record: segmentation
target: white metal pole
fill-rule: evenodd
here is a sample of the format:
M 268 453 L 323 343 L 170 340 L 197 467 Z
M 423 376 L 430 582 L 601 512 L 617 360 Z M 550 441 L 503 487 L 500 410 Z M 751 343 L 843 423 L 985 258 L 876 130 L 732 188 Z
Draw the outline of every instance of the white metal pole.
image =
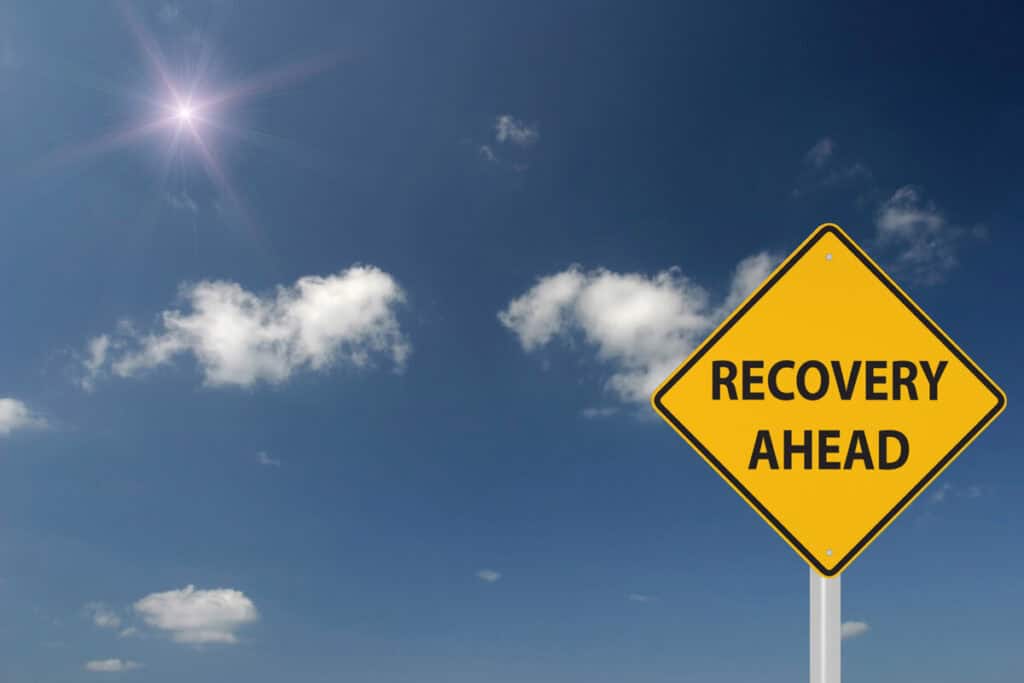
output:
M 841 584 L 840 577 L 826 578 L 818 574 L 814 569 L 810 569 L 810 683 L 841 683 Z

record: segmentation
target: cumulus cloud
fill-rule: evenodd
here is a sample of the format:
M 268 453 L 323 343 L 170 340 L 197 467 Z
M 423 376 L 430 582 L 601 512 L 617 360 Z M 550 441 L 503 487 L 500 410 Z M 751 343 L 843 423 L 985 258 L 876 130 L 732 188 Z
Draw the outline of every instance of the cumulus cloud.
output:
M 922 284 L 937 284 L 957 265 L 956 248 L 959 241 L 967 232 L 963 229 L 950 223 L 934 203 L 924 198 L 919 189 L 909 185 L 900 188 L 880 206 L 876 216 L 877 238 L 880 246 L 892 248 L 897 252 L 894 270 Z
M 770 272 L 779 259 L 767 253 L 760 253 L 741 261 L 734 271 L 729 292 L 721 305 L 713 305 L 709 293 L 674 268 L 650 276 L 634 273 L 618 273 L 601 268 L 587 272 L 575 265 L 562 272 L 540 278 L 537 283 L 498 314 L 501 324 L 514 333 L 525 352 L 535 351 L 557 340 L 574 347 L 578 338 L 611 372 L 606 386 L 624 402 L 646 401 L 653 390 L 718 322 L 749 294 Z
M 486 583 L 494 583 L 500 580 L 502 576 L 500 572 L 488 569 L 479 570 L 476 575 L 480 580 Z
M 865 622 L 857 621 L 848 621 L 841 624 L 841 638 L 845 640 L 846 639 L 855 638 L 866 634 L 870 629 L 869 625 Z
M 12 398 L 0 398 L 0 437 L 8 435 L 17 430 L 45 427 L 47 423 L 43 418 L 33 413 L 22 401 Z
M 117 629 L 121 626 L 121 619 L 115 612 L 103 603 L 95 602 L 86 605 L 86 610 L 90 615 L 95 625 L 100 628 Z
M 133 608 L 149 626 L 168 633 L 176 642 L 194 644 L 220 643 L 225 644 L 237 643 L 236 630 L 259 619 L 259 615 L 252 601 L 240 591 L 232 589 L 198 590 L 192 584 L 181 589 L 149 594 L 135 603 Z
M 356 266 L 330 276 L 303 276 L 292 286 L 279 286 L 273 294 L 261 295 L 248 291 L 235 282 L 207 281 L 184 285 L 179 293 L 183 306 L 162 311 L 156 330 L 140 333 L 132 323 L 122 322 L 115 333 L 91 339 L 83 366 L 82 386 L 88 389 L 102 376 L 130 377 L 169 363 L 181 355 L 192 355 L 202 370 L 207 386 L 251 386 L 260 382 L 279 384 L 301 370 L 323 371 L 341 363 L 360 367 L 368 365 L 374 355 L 388 356 L 399 371 L 403 368 L 411 348 L 398 323 L 395 310 L 405 301 L 405 294 L 391 275 L 372 266 Z
M 89 661 L 84 664 L 84 670 L 92 672 L 113 673 L 127 671 L 142 668 L 139 663 L 129 660 L 123 660 L 115 658 L 100 660 L 93 660 Z
M 495 124 L 495 139 L 500 143 L 509 143 L 521 146 L 528 146 L 534 144 L 539 138 L 539 131 L 536 125 L 530 125 L 508 114 L 497 116 Z

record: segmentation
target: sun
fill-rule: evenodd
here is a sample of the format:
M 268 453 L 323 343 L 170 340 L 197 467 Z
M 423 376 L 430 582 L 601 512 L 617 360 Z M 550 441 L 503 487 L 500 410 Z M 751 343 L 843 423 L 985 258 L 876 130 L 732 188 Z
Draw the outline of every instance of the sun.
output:
M 251 134 L 230 124 L 230 107 L 259 94 L 274 91 L 292 82 L 304 79 L 334 67 L 344 55 L 336 50 L 302 61 L 288 64 L 255 74 L 232 83 L 224 83 L 215 91 L 203 86 L 209 75 L 201 69 L 192 74 L 187 83 L 176 80 L 156 40 L 129 3 L 118 3 L 118 7 L 138 46 L 154 82 L 154 93 L 141 94 L 141 99 L 153 105 L 146 117 L 139 121 L 115 128 L 96 138 L 56 150 L 35 164 L 35 168 L 41 169 L 82 159 L 124 147 L 151 136 L 164 133 L 166 138 L 163 171 L 165 179 L 173 159 L 182 158 L 186 150 L 200 162 L 208 177 L 246 223 L 251 223 L 247 212 L 230 181 L 228 171 L 216 156 L 216 137 L 222 133 L 250 139 Z
M 193 108 L 187 104 L 180 104 L 176 111 L 176 117 L 180 123 L 189 124 L 193 121 L 194 112 Z

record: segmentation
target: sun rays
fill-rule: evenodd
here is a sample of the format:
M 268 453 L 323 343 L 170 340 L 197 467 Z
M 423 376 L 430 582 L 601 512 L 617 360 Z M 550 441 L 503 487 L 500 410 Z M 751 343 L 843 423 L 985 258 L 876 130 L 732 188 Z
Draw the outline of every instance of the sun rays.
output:
M 275 91 L 329 69 L 339 62 L 339 54 L 334 52 L 307 60 L 275 67 L 263 72 L 224 83 L 214 83 L 210 77 L 211 45 L 207 39 L 193 44 L 194 58 L 191 65 L 185 62 L 173 65 L 166 59 L 158 41 L 132 6 L 123 2 L 116 5 L 134 41 L 149 75 L 149 86 L 136 95 L 147 106 L 133 115 L 126 110 L 124 123 L 91 139 L 63 146 L 33 164 L 32 171 L 44 171 L 110 154 L 150 141 L 163 142 L 160 182 L 164 183 L 171 167 L 176 161 L 182 170 L 190 166 L 188 159 L 196 160 L 219 196 L 231 204 L 233 211 L 252 227 L 251 214 L 244 205 L 227 167 L 217 150 L 224 131 L 235 130 L 234 141 L 245 138 L 245 130 L 238 125 L 234 110 L 250 98 Z

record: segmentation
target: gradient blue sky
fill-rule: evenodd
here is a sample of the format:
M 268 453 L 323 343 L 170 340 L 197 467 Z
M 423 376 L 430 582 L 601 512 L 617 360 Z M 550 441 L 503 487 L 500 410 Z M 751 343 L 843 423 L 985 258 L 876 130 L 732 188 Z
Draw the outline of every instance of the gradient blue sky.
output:
M 842 224 L 1009 394 L 1009 409 L 844 575 L 844 620 L 866 624 L 843 648 L 849 682 L 997 683 L 1019 680 L 1024 520 L 1018 396 L 1024 149 L 1019 13 L 990 5 L 766 3 L 454 2 L 178 2 L 136 4 L 9 2 L 0 7 L 0 305 L 0 590 L 0 681 L 15 683 L 86 681 L 616 682 L 783 683 L 807 677 L 807 566 L 637 397 L 669 357 L 679 361 L 734 294 L 735 274 L 754 276 L 825 220 Z M 196 140 L 175 121 L 127 141 L 111 137 L 176 106 L 144 52 L 145 36 L 177 89 L 198 82 L 197 98 L 236 93 L 192 122 L 222 174 L 210 173 Z M 696 317 L 687 325 L 664 313 L 676 304 Z

